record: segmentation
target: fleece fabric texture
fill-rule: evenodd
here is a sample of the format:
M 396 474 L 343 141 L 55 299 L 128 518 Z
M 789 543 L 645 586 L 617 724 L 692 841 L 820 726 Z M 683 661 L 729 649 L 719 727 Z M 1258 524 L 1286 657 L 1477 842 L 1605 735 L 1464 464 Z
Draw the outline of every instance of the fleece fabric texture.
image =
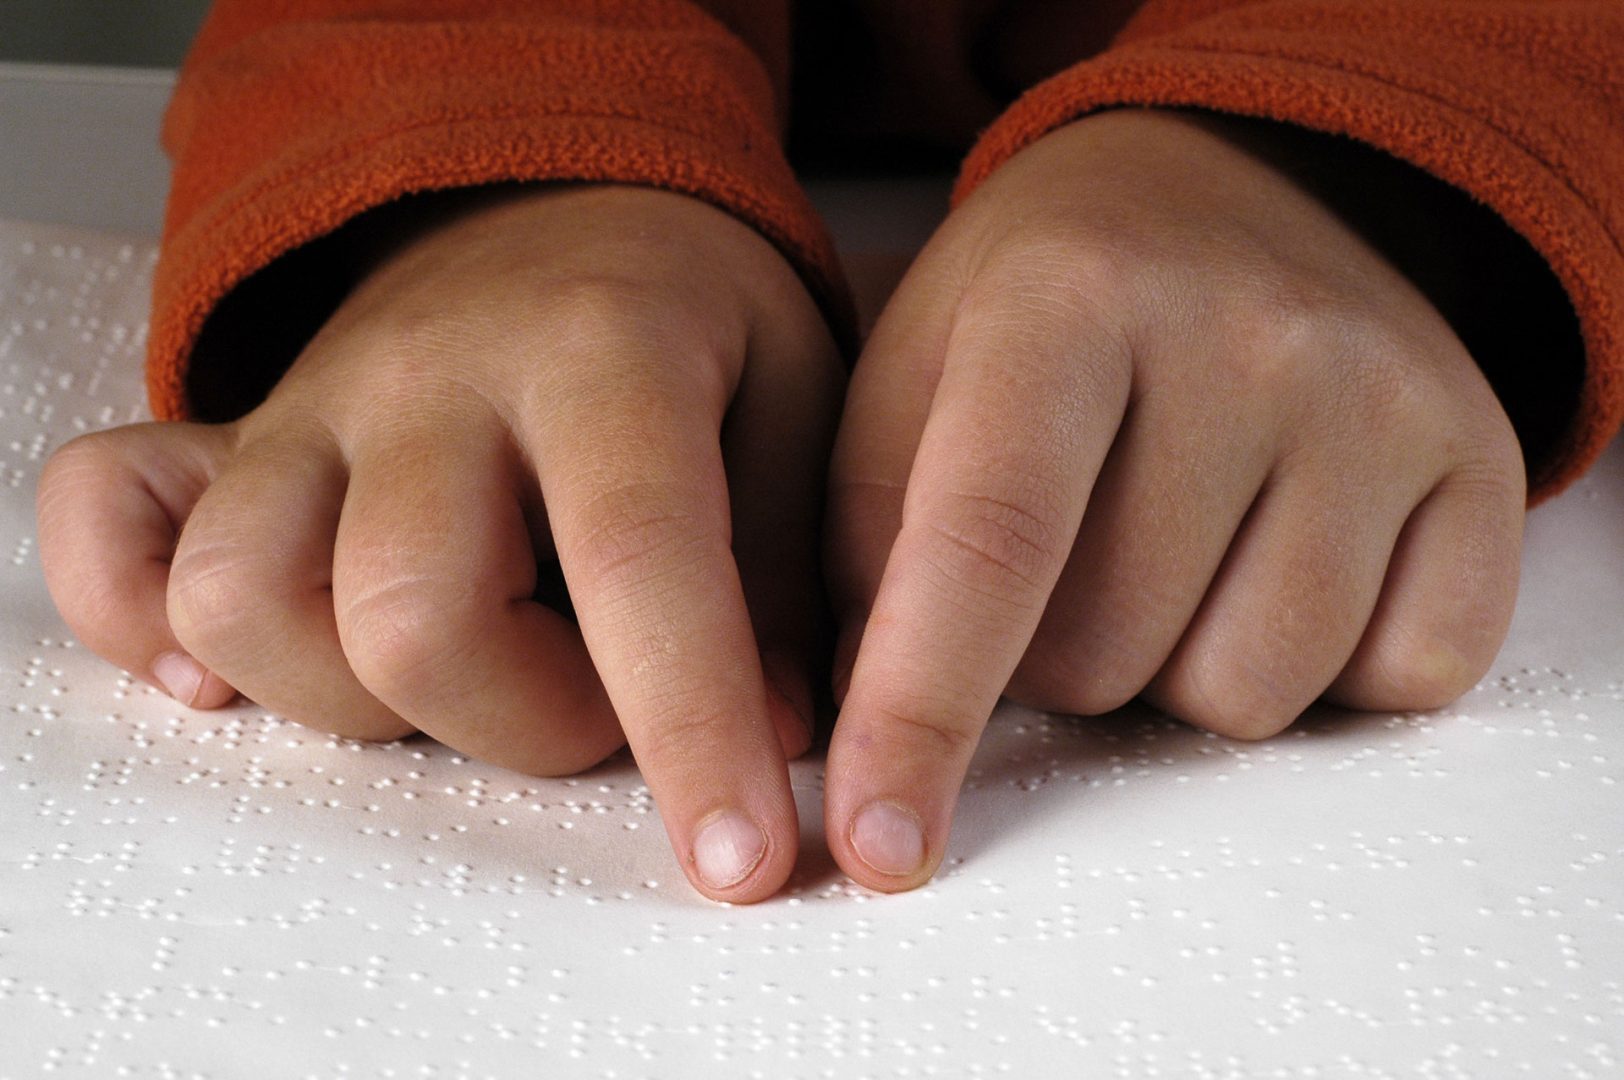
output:
M 207 396 L 234 378 L 232 349 L 198 350 L 200 334 L 243 284 L 372 210 L 412 193 L 513 181 L 570 180 L 640 183 L 691 194 L 726 209 L 762 232 L 796 267 L 842 338 L 851 341 L 851 305 L 830 241 L 798 186 L 781 148 L 790 108 L 791 17 L 786 0 L 218 0 L 186 62 L 162 134 L 175 168 L 155 289 L 147 380 L 154 414 L 169 419 L 221 414 Z M 847 0 L 816 16 L 824 37 L 861 33 L 876 72 L 850 73 L 875 89 L 871 101 L 843 101 L 854 131 L 909 122 L 935 138 L 975 129 L 997 112 L 988 74 L 1063 69 L 1033 86 L 986 129 L 968 155 L 954 197 L 960 202 L 1001 163 L 1050 130 L 1100 109 L 1129 106 L 1206 108 L 1353 138 L 1426 172 L 1491 209 L 1546 261 L 1576 315 L 1584 356 L 1565 422 L 1529 477 L 1535 498 L 1551 495 L 1580 474 L 1624 423 L 1624 5 L 1614 0 L 1087 0 L 1066 6 L 1029 0 Z M 251 339 L 256 327 L 243 324 L 219 340 Z M 1530 349 L 1534 377 L 1552 358 Z

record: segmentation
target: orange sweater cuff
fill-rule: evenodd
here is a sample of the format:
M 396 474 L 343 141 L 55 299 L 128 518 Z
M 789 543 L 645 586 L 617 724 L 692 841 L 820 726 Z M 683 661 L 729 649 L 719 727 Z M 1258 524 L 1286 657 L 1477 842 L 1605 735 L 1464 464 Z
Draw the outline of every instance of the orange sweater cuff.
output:
M 795 266 L 840 336 L 849 344 L 855 320 L 831 242 L 794 178 L 778 146 L 772 88 L 757 58 L 718 23 L 675 0 L 624 6 L 660 10 L 657 25 L 603 25 L 602 16 L 571 18 L 549 4 L 548 14 L 505 18 L 406 21 L 348 20 L 290 22 L 264 27 L 189 61 L 166 120 L 165 141 L 176 162 L 155 292 L 147 372 L 151 408 L 162 419 L 184 419 L 197 411 L 188 393 L 189 364 L 230 364 L 230 357 L 193 357 L 202 326 L 229 291 L 280 256 L 331 232 L 363 212 L 409 193 L 509 181 L 570 180 L 645 184 L 697 196 L 730 212 L 762 232 Z M 233 37 L 217 26 L 206 29 L 203 41 Z
M 1007 159 L 1051 130 L 1096 111 L 1117 106 L 1196 107 L 1279 121 L 1362 140 L 1432 174 L 1490 206 L 1545 259 L 1565 290 L 1579 319 L 1586 356 L 1585 379 L 1566 431 L 1529 480 L 1536 500 L 1554 494 L 1582 473 L 1624 423 L 1624 249 L 1617 238 L 1624 229 L 1624 135 L 1596 103 L 1545 82 L 1502 56 L 1497 66 L 1466 49 L 1422 49 L 1429 59 L 1489 69 L 1462 76 L 1456 96 L 1467 99 L 1485 80 L 1525 81 L 1504 91 L 1519 109 L 1513 124 L 1491 104 L 1452 102 L 1426 63 L 1393 59 L 1388 70 L 1373 55 L 1401 52 L 1407 22 L 1394 4 L 1368 4 L 1361 16 L 1338 28 L 1330 18 L 1307 18 L 1330 4 L 1289 3 L 1299 18 L 1235 18 L 1233 25 L 1202 24 L 1147 41 L 1131 41 L 1046 81 L 1025 95 L 984 134 L 965 162 L 953 197 L 956 205 Z M 1606 50 L 1617 45 L 1617 32 L 1586 44 L 1579 35 L 1565 44 L 1606 71 Z M 1542 130 L 1544 139 L 1515 138 L 1507 128 Z

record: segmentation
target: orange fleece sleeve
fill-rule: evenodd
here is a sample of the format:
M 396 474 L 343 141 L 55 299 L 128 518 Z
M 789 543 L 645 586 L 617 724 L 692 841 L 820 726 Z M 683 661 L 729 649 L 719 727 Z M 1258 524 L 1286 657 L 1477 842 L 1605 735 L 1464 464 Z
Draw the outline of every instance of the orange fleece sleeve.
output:
M 1043 134 L 1093 111 L 1120 106 L 1194 107 L 1277 121 L 1360 141 L 1419 168 L 1490 208 L 1546 261 L 1577 317 L 1583 369 L 1561 428 L 1530 468 L 1534 497 L 1550 496 L 1580 474 L 1618 431 L 1624 415 L 1624 4 L 1608 0 L 1148 0 L 1107 51 L 1030 89 L 984 134 L 966 160 L 954 197 L 959 202 L 1005 160 Z M 1558 367 L 1536 344 L 1525 365 Z
M 225 419 L 252 405 L 232 384 L 262 380 L 238 346 L 280 333 L 288 350 L 303 345 L 285 326 L 314 330 L 345 287 L 330 267 L 340 252 L 313 242 L 403 195 L 510 181 L 573 180 L 644 184 L 690 194 L 727 210 L 762 232 L 796 267 L 839 334 L 851 334 L 850 304 L 830 241 L 794 178 L 780 149 L 789 48 L 787 3 L 775 0 L 218 0 L 192 46 L 164 121 L 163 141 L 174 167 L 154 293 L 147 371 L 150 403 L 157 417 Z M 326 252 L 317 258 L 287 259 L 295 249 Z M 294 359 L 283 355 L 251 362 L 261 368 Z M 232 291 L 256 293 L 251 304 L 233 303 Z M 271 286 L 242 289 L 257 274 Z

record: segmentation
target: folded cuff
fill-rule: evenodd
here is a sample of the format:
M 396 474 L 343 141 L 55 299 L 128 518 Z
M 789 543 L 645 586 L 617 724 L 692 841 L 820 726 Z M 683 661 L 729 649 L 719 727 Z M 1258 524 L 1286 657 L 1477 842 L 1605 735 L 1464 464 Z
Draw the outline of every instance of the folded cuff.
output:
M 273 28 L 189 67 L 166 119 L 165 137 L 177 162 L 160 262 L 157 268 L 147 373 L 151 408 L 162 419 L 183 419 L 198 412 L 188 395 L 188 366 L 204 323 L 230 291 L 281 256 L 335 230 L 364 212 L 411 193 L 515 181 L 588 181 L 642 184 L 700 197 L 755 227 L 793 263 L 845 346 L 853 344 L 855 320 L 831 241 L 786 164 L 777 140 L 771 85 L 752 53 L 708 19 L 694 27 L 614 34 L 499 24 L 417 23 L 406 26 L 303 24 Z

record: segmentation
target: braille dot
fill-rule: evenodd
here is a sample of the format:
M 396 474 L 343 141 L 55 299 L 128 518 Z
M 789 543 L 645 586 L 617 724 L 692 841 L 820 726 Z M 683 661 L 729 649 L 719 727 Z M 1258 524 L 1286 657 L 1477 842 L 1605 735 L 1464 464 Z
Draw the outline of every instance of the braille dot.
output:
M 3 680 L 11 725 L 0 725 L 0 817 L 9 828 L 0 877 L 0 1012 L 20 1016 L 21 1071 L 190 1079 L 246 1046 L 305 1051 L 301 1075 L 449 1078 L 501 1075 L 521 1049 L 594 1078 L 684 1074 L 709 1059 L 720 1076 L 1038 1076 L 1056 1059 L 1080 1075 L 1155 1078 L 1609 1075 L 1617 1070 L 1624 985 L 1614 973 L 1624 915 L 1612 882 L 1624 848 L 1614 792 L 1624 754 L 1624 680 L 1598 660 L 1556 669 L 1526 658 L 1580 643 L 1551 629 L 1536 649 L 1515 635 L 1482 683 L 1449 709 L 1427 714 L 1347 714 L 1317 707 L 1280 737 L 1242 744 L 1172 721 L 1137 702 L 1108 717 L 1077 720 L 1001 705 L 972 764 L 941 871 L 927 889 L 875 897 L 835 871 L 815 830 L 825 782 L 817 755 L 789 766 L 805 832 L 801 863 L 786 894 L 749 906 L 717 906 L 689 890 L 658 826 L 651 791 L 624 752 L 578 778 L 536 779 L 492 767 L 421 737 L 377 746 L 318 734 L 243 702 L 207 715 L 184 710 L 65 638 L 40 582 L 30 498 L 44 460 L 69 437 L 138 419 L 153 245 L 0 222 L 0 499 Z M 1596 657 L 1624 655 L 1613 627 L 1624 600 L 1615 569 L 1584 564 Z M 1576 486 L 1574 506 L 1619 507 L 1621 471 L 1605 463 Z M 1544 527 L 1533 515 L 1528 558 L 1537 584 Z M 1163 1022 L 1170 993 L 1181 1022 Z

